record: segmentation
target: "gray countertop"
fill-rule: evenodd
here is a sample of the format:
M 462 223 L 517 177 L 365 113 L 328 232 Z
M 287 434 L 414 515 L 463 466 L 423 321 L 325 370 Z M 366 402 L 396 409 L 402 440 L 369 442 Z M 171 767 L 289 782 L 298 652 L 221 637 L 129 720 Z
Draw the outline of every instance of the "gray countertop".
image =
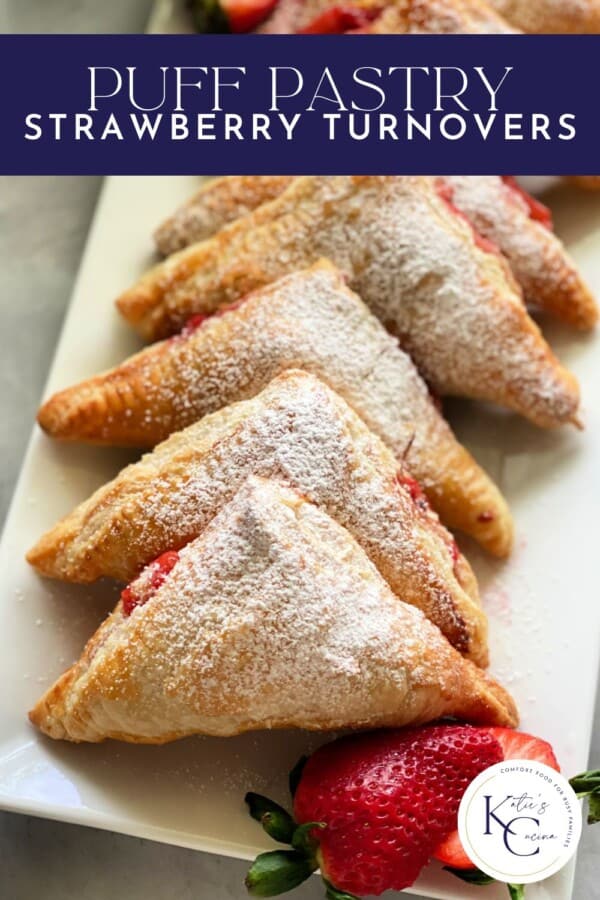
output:
M 3 463 L 0 474 L 0 520 L 4 520 L 70 293 L 100 185 L 98 178 L 0 177 L 0 384 L 0 452 Z M 241 900 L 247 895 L 242 884 L 246 867 L 244 863 L 94 830 L 8 814 L 0 814 L 0 896 L 5 900 L 101 900 L 109 896 L 117 900 L 192 900 L 210 895 L 215 900 Z M 0 32 L 142 32 L 152 0 L 0 0 Z M 597 864 L 600 857 L 600 827 L 585 831 L 580 850 L 575 895 L 576 900 L 600 898 Z M 315 879 L 297 891 L 298 900 L 323 897 L 321 886 Z M 600 730 L 597 726 L 591 761 L 600 764 Z

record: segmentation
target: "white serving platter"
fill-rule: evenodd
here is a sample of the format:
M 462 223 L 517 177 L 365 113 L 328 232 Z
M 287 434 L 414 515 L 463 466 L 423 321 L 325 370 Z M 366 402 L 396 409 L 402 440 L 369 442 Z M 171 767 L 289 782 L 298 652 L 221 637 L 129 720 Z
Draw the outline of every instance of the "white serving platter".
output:
M 23 553 L 48 526 L 116 472 L 133 455 L 122 451 L 54 444 L 34 428 L 0 549 L 3 590 L 0 602 L 0 682 L 4 687 L 0 704 L 0 806 L 5 809 L 83 824 L 232 856 L 250 858 L 268 843 L 246 813 L 242 795 L 253 788 L 285 800 L 285 776 L 300 754 L 318 743 L 316 738 L 302 733 L 258 733 L 232 739 L 190 739 L 161 748 L 119 745 L 77 746 L 46 741 L 29 726 L 25 714 L 40 693 L 75 659 L 89 635 L 116 600 L 115 585 L 68 586 L 39 579 L 24 562 Z M 514 416 L 497 413 L 473 403 L 454 401 L 449 411 L 460 436 L 501 486 L 513 509 L 517 525 L 516 550 L 508 563 L 492 562 L 469 543 L 463 544 L 477 572 L 490 622 L 493 671 L 514 694 L 522 711 L 522 727 L 550 739 L 566 774 L 573 774 L 587 767 L 598 660 L 597 513 L 600 490 L 600 353 L 593 337 L 582 337 L 555 326 L 546 330 L 562 359 L 573 368 L 583 384 L 585 431 L 541 432 Z M 115 311 L 112 299 L 152 262 L 151 228 L 197 185 L 197 179 L 176 177 L 108 178 L 103 189 L 45 394 L 119 362 L 139 344 Z M 564 187 L 550 196 L 558 228 L 592 285 L 600 295 L 600 199 Z M 414 889 L 432 898 L 467 898 L 471 889 L 432 866 Z M 543 885 L 528 888 L 528 900 L 569 900 L 573 875 L 571 866 Z M 505 898 L 505 889 L 488 888 L 486 900 Z
M 79 654 L 87 638 L 114 603 L 118 588 L 106 583 L 89 588 L 42 581 L 25 564 L 22 554 L 49 526 L 134 457 L 129 453 L 98 448 L 55 445 L 34 428 L 0 547 L 3 590 L 0 602 L 0 685 L 0 808 L 91 826 L 234 857 L 250 858 L 269 845 L 257 824 L 248 817 L 243 802 L 244 792 L 253 788 L 286 802 L 286 774 L 298 757 L 324 739 L 298 732 L 258 733 L 231 739 L 189 739 L 162 748 L 109 744 L 94 746 L 57 744 L 40 737 L 29 724 L 25 714 L 39 695 Z M 487 559 L 472 543 L 462 543 L 479 577 L 490 626 L 493 671 L 513 693 L 522 711 L 522 727 L 549 738 L 567 775 L 587 767 L 598 665 L 599 613 L 595 540 L 600 481 L 600 352 L 593 339 L 544 323 L 548 335 L 561 358 L 577 373 L 583 385 L 586 431 L 541 432 L 520 419 L 465 402 L 454 401 L 447 409 L 459 436 L 498 482 L 510 502 L 517 524 L 517 546 L 509 563 Z M 115 311 L 112 299 L 153 261 L 150 233 L 153 227 L 196 187 L 198 179 L 174 176 L 106 179 L 44 395 L 117 363 L 140 346 Z M 550 195 L 557 227 L 593 287 L 600 296 L 600 198 L 562 187 Z M 483 895 L 431 865 L 411 892 L 442 900 L 465 900 Z M 528 900 L 570 900 L 574 866 L 570 866 L 544 884 L 527 887 Z M 174 1 L 166 0 L 156 8 L 151 31 L 176 31 L 182 28 Z M 505 887 L 485 888 L 485 900 L 506 900 Z

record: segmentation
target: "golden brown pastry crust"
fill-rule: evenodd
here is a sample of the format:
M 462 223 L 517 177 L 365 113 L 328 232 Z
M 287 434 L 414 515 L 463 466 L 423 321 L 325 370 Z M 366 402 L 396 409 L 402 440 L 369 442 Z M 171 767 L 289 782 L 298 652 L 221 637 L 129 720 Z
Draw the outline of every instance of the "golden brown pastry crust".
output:
M 124 317 L 145 336 L 154 339 L 178 330 L 191 314 L 212 311 L 293 270 L 306 267 L 322 256 L 328 257 L 348 275 L 352 287 L 392 332 L 396 333 L 422 373 L 437 393 L 464 395 L 505 405 L 544 427 L 577 421 L 579 394 L 576 379 L 559 364 L 524 307 L 521 296 L 503 259 L 478 247 L 470 227 L 448 209 L 431 178 L 390 176 L 312 176 L 295 180 L 279 197 L 229 225 L 208 241 L 196 244 L 165 260 L 119 298 L 117 304 Z
M 586 330 L 594 326 L 598 317 L 597 305 L 575 264 L 556 235 L 541 223 L 531 218 L 526 200 L 498 176 L 443 176 L 439 180 L 452 194 L 452 200 L 457 209 L 468 218 L 478 232 L 496 244 L 510 264 L 512 272 L 521 287 L 528 302 L 556 316 L 570 325 Z M 293 176 L 228 176 L 208 182 L 156 230 L 158 248 L 167 255 L 193 243 L 207 239 L 220 229 L 281 194 L 292 182 Z
M 356 295 L 347 288 L 341 275 L 329 262 L 321 261 L 308 270 L 294 273 L 248 296 L 240 307 L 208 320 L 187 336 L 183 335 L 149 347 L 111 371 L 53 395 L 40 410 L 37 421 L 54 438 L 150 448 L 178 430 L 231 403 L 254 396 L 282 371 L 296 366 L 320 378 L 353 408 L 421 483 L 435 509 L 447 526 L 465 531 L 496 555 L 507 555 L 512 542 L 512 523 L 508 507 L 497 489 L 453 435 L 412 362 Z
M 294 176 L 273 175 L 271 176 L 227 176 L 206 181 L 194 195 L 178 209 L 155 230 L 154 237 L 157 248 L 163 255 L 167 256 L 193 243 L 204 240 L 211 236 L 227 224 L 251 212 L 260 205 L 277 197 L 291 182 Z
M 534 33 L 600 33 L 600 0 L 490 0 L 490 4 L 506 19 L 522 31 Z
M 514 726 L 517 722 L 516 706 L 506 692 L 469 661 L 461 657 L 422 613 L 394 596 L 367 557 L 347 531 L 297 493 L 274 483 L 252 479 L 225 505 L 199 537 L 181 551 L 177 563 L 158 590 L 148 596 L 152 567 L 142 574 L 132 589 L 147 600 L 126 616 L 121 601 L 87 645 L 81 658 L 44 696 L 30 713 L 31 721 L 52 738 L 79 741 L 99 741 L 109 738 L 142 743 L 161 743 L 196 733 L 226 736 L 260 728 L 291 727 L 320 730 L 354 727 L 404 726 L 452 716 L 478 724 Z
M 541 223 L 531 218 L 526 200 L 498 176 L 446 176 L 442 180 L 452 191 L 452 199 L 458 209 L 466 215 L 480 233 L 495 243 L 506 257 L 527 301 L 572 326 L 584 330 L 592 329 L 598 320 L 598 309 L 594 298 L 573 261 L 556 235 Z
M 41 538 L 26 558 L 44 575 L 85 583 L 107 575 L 128 582 L 143 566 L 166 550 L 179 548 L 197 536 L 249 475 L 281 478 L 327 511 L 352 533 L 398 596 L 423 610 L 457 648 L 483 665 L 487 659 L 486 624 L 472 570 L 429 505 L 415 494 L 393 455 L 338 396 L 313 376 L 296 370 L 277 377 L 260 395 L 225 408 L 173 435 L 94 494 Z
M 569 176 L 568 181 L 584 189 L 593 191 L 600 190 L 600 175 L 581 175 L 577 176 Z

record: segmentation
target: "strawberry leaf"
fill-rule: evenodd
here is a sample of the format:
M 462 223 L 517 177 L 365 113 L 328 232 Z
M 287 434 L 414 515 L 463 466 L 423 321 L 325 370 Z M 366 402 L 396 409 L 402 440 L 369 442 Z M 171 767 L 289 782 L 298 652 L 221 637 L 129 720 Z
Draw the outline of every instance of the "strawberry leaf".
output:
M 494 879 L 488 875 L 476 868 L 466 869 L 462 869 L 444 866 L 444 870 L 449 872 L 466 883 L 477 885 L 485 885 L 494 883 Z
M 595 824 L 600 821 L 600 770 L 590 770 L 572 778 L 569 782 L 579 798 L 588 798 L 589 804 L 587 821 L 590 825 Z
M 315 856 L 319 843 L 312 833 L 315 828 L 321 830 L 326 828 L 326 823 L 320 822 L 309 822 L 298 826 L 294 832 L 291 842 L 293 848 L 298 851 L 306 854 L 311 857 Z
M 585 796 L 597 790 L 600 790 L 600 769 L 587 771 L 571 778 L 569 782 L 574 791 L 580 796 Z
M 297 825 L 287 811 L 273 801 L 259 794 L 248 792 L 245 797 L 251 816 L 260 823 L 265 831 L 272 839 L 285 844 L 291 844 Z
M 510 882 L 507 886 L 508 890 L 511 900 L 524 900 L 525 896 L 525 889 L 524 885 L 510 884 Z
M 326 895 L 327 900 L 359 900 L 356 896 L 347 892 L 339 890 L 333 886 L 330 882 L 325 879 L 323 879 L 326 889 Z
M 590 825 L 600 822 L 600 791 L 597 791 L 589 795 L 589 801 L 587 823 Z
M 195 28 L 198 32 L 203 33 L 207 32 L 226 33 L 230 31 L 229 22 L 219 0 L 187 0 L 187 5 L 190 9 Z
M 305 855 L 294 851 L 275 850 L 261 854 L 257 857 L 248 872 L 245 880 L 245 884 L 249 894 L 256 897 L 271 897 L 293 889 L 307 879 L 317 868 L 316 861 L 308 859 Z
M 308 760 L 307 756 L 303 754 L 289 773 L 289 787 L 292 798 L 294 798 L 296 791 L 302 775 L 303 770 Z

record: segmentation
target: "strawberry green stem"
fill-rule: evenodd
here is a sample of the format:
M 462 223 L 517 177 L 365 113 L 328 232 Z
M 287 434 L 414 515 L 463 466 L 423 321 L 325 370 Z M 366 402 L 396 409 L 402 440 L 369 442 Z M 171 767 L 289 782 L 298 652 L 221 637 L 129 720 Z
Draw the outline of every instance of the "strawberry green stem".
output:
M 230 32 L 229 22 L 219 0 L 187 0 L 187 4 L 191 11 L 196 30 L 201 33 L 210 32 L 217 33 Z
M 278 804 L 259 794 L 248 792 L 245 797 L 245 801 L 248 806 L 250 814 L 254 819 L 260 823 L 265 831 L 272 839 L 285 844 L 290 844 L 297 829 L 297 825 L 287 811 Z
M 327 900 L 359 900 L 356 896 L 347 892 L 339 890 L 332 885 L 329 881 L 323 878 L 323 880 L 326 890 L 326 895 Z
M 246 888 L 251 896 L 260 897 L 271 897 L 293 889 L 307 879 L 318 867 L 315 859 L 293 850 L 287 851 L 277 850 L 261 854 L 256 858 L 247 875 L 245 881 Z

